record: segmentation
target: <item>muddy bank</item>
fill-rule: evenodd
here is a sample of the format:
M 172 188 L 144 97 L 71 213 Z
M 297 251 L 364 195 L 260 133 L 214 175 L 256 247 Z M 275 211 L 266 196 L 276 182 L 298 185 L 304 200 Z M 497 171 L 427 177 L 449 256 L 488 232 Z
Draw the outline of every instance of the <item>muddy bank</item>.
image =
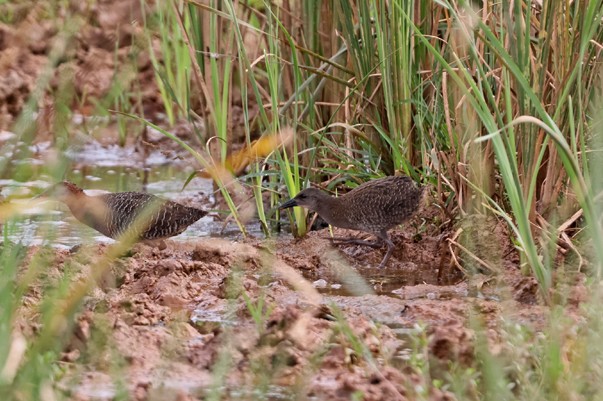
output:
M 58 385 L 72 400 L 111 399 L 125 392 L 135 399 L 202 400 L 215 390 L 227 395 L 225 399 L 248 399 L 260 392 L 268 399 L 350 400 L 359 391 L 366 400 L 413 400 L 420 394 L 434 400 L 454 399 L 449 394 L 424 381 L 409 357 L 417 352 L 428 357 L 435 378 L 451 363 L 469 366 L 474 362 L 475 334 L 469 319 L 478 315 L 486 330 L 490 349 L 499 355 L 506 347 L 499 337 L 500 325 L 514 323 L 541 331 L 548 313 L 539 303 L 533 279 L 522 276 L 516 268 L 507 269 L 498 276 L 468 281 L 451 269 L 450 261 L 433 250 L 442 243 L 438 238 L 424 238 L 414 242 L 408 232 L 394 231 L 397 248 L 390 266 L 382 272 L 375 269 L 384 251 L 354 246 L 331 247 L 324 229 L 301 239 L 255 240 L 240 242 L 210 238 L 185 241 L 169 241 L 166 251 L 137 245 L 132 255 L 118 259 L 89 295 L 62 356 L 64 373 Z M 54 264 L 48 275 L 59 277 L 75 270 L 80 280 L 88 276 L 109 246 L 90 243 L 76 253 L 54 249 Z M 35 322 L 35 309 L 42 289 L 34 287 L 22 314 L 21 331 L 33 333 L 28 318 Z M 445 281 L 440 269 L 448 269 Z

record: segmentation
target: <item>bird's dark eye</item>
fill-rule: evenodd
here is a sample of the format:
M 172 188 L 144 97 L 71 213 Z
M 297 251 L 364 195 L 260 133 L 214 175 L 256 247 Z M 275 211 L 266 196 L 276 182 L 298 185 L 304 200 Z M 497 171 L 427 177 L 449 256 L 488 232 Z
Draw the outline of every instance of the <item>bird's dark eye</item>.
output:
M 300 199 L 302 199 L 306 197 L 306 195 L 302 193 L 301 193 L 296 196 Z

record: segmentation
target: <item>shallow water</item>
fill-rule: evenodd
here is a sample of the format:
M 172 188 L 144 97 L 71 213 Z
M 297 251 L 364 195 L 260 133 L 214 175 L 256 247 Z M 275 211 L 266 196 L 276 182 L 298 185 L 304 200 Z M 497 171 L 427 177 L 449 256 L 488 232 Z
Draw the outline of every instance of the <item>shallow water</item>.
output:
M 186 180 L 194 170 L 192 166 L 179 160 L 170 160 L 159 152 L 151 152 L 143 161 L 133 147 L 103 146 L 95 142 L 83 146 L 77 151 L 67 151 L 66 156 L 78 167 L 67 172 L 65 179 L 76 183 L 91 194 L 107 191 L 111 192 L 128 191 L 143 191 L 176 201 L 186 200 L 186 205 L 194 205 L 209 210 L 214 201 L 213 186 L 211 179 L 193 178 L 184 190 L 182 188 Z M 41 192 L 53 182 L 51 178 L 47 180 L 21 181 L 6 177 L 0 177 L 0 195 L 9 198 L 21 211 L 21 217 L 5 224 L 5 234 L 11 242 L 19 242 L 26 246 L 39 245 L 47 245 L 60 248 L 70 248 L 85 242 L 113 243 L 113 240 L 100 234 L 76 220 L 65 206 L 58 202 L 50 200 L 31 202 L 31 198 Z M 224 228 L 224 223 L 215 218 L 216 213 L 211 213 L 189 227 L 184 233 L 171 239 L 178 241 L 186 241 L 198 238 L 217 235 L 237 239 L 241 234 L 236 224 L 230 223 Z M 36 150 L 37 158 L 30 162 L 32 166 L 38 166 L 51 150 L 49 146 L 40 143 Z M 247 230 L 252 234 L 261 234 L 260 225 L 251 223 Z
M 399 271 L 383 271 L 375 268 L 373 269 L 364 269 L 358 272 L 357 276 L 350 278 L 348 276 L 346 284 L 334 277 L 326 277 L 313 281 L 313 285 L 321 294 L 331 296 L 360 296 L 369 294 L 380 295 L 393 295 L 392 291 L 397 290 L 404 286 L 416 284 L 417 277 L 415 273 L 406 274 Z M 431 266 L 425 266 L 426 269 Z

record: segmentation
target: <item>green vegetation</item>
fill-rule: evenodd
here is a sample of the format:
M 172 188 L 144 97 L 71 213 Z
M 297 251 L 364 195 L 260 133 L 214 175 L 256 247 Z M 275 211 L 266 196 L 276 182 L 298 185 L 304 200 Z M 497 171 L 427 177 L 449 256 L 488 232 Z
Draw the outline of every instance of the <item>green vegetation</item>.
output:
M 294 236 L 303 236 L 308 230 L 306 211 L 297 208 L 285 217 L 274 210 L 281 201 L 314 183 L 334 192 L 383 175 L 406 174 L 432 188 L 434 203 L 446 216 L 491 215 L 506 223 L 519 255 L 522 271 L 537 278 L 542 303 L 550 308 L 548 329 L 540 334 L 502 321 L 498 327 L 505 352 L 494 353 L 488 348 L 485 323 L 473 318 L 475 360 L 472 365 L 429 366 L 427 336 L 419 327 L 406 368 L 419 378 L 410 394 L 429 400 L 431 387 L 449 391 L 460 400 L 597 400 L 603 390 L 601 306 L 603 262 L 603 230 L 601 223 L 601 108 L 603 29 L 603 1 L 494 2 L 309 0 L 285 2 L 186 1 L 143 3 L 140 30 L 130 54 L 123 56 L 115 43 L 114 75 L 101 99 L 76 90 L 60 69 L 78 28 L 90 21 L 63 3 L 40 8 L 40 16 L 61 16 L 61 31 L 48 50 L 49 59 L 12 129 L 28 145 L 38 131 L 34 112 L 43 112 L 44 93 L 51 93 L 55 117 L 49 129 L 58 151 L 67 148 L 73 104 L 94 104 L 94 115 L 112 116 L 118 124 L 120 145 L 133 141 L 145 127 L 155 129 L 187 150 L 215 183 L 242 234 L 253 210 L 267 238 L 274 235 L 282 218 L 289 218 Z M 124 250 L 117 246 L 98 263 L 98 277 L 91 277 L 73 291 L 73 272 L 63 271 L 60 278 L 47 281 L 36 318 L 42 329 L 27 339 L 14 330 L 26 292 L 33 282 L 45 279 L 44 267 L 51 264 L 51 251 L 43 248 L 26 262 L 26 247 L 8 244 L 8 234 L 19 217 L 14 215 L 1 226 L 5 241 L 0 254 L 0 399 L 43 399 L 63 372 L 58 360 L 87 292 Z M 136 57 L 148 53 L 160 102 L 170 127 L 186 121 L 195 135 L 185 141 L 146 113 Z M 562 314 L 570 291 L 565 287 L 581 269 L 587 272 L 591 301 L 583 303 L 579 323 Z M 376 366 L 371 353 L 336 310 L 337 335 L 367 366 Z M 26 165 L 12 166 L 0 159 L 0 174 L 32 180 L 38 172 L 59 179 L 67 168 L 61 160 L 39 172 Z M 239 301 L 245 303 L 261 336 L 271 308 L 268 298 L 252 299 L 244 292 Z M 216 382 L 210 397 L 218 400 L 230 368 L 227 340 L 214 367 Z M 18 21 L 23 9 L 0 0 L 0 20 L 8 24 Z M 258 399 L 267 399 L 269 378 L 258 365 Z M 83 130 L 94 136 L 101 129 L 91 122 Z M 480 250 L 480 242 L 462 244 L 467 251 Z M 291 138 L 272 139 L 292 126 Z M 493 255 L 483 263 L 499 266 L 501 260 Z M 233 165 L 244 158 L 243 169 Z M 49 82 L 56 72 L 58 84 Z
M 293 125 L 296 133 L 293 145 L 262 161 L 268 168 L 255 164 L 249 176 L 262 222 L 267 225 L 261 194 L 264 190 L 274 191 L 284 182 L 291 197 L 310 182 L 328 182 L 331 190 L 341 183 L 354 185 L 370 177 L 401 172 L 435 185 L 442 206 L 452 213 L 494 212 L 510 225 L 524 264 L 538 279 L 545 297 L 552 284 L 550 259 L 538 238 L 559 238 L 569 218 L 581 207 L 599 260 L 603 260 L 603 236 L 597 222 L 587 155 L 592 130 L 589 115 L 597 111 L 598 53 L 602 30 L 597 23 L 602 13 L 597 1 L 565 8 L 558 2 L 547 2 L 542 10 L 502 4 L 492 5 L 485 20 L 469 3 L 423 3 L 418 9 L 402 2 L 384 3 L 340 2 L 332 4 L 295 5 L 292 9 L 266 8 L 259 29 L 237 14 L 232 3 L 192 4 L 184 15 L 200 24 L 185 25 L 179 13 L 175 18 L 189 37 L 201 36 L 201 42 L 190 41 L 189 54 L 202 54 L 193 61 L 203 75 L 194 80 L 210 111 L 206 118 L 207 134 L 221 145 L 210 157 L 222 163 L 234 138 L 228 137 L 225 123 L 233 102 L 229 90 L 241 96 L 246 123 L 253 114 L 250 104 L 260 105 L 252 124 L 244 124 L 246 142 L 255 135 L 278 131 L 280 126 Z M 305 216 L 298 210 L 293 217 L 297 236 L 305 234 Z M 208 25 L 222 35 L 218 39 L 200 35 Z M 168 59 L 167 65 L 189 65 L 185 62 Z M 302 15 L 301 21 L 282 16 Z M 279 171 L 282 180 L 277 180 L 271 170 Z M 600 275 L 600 266 L 596 262 L 593 271 Z M 543 222 L 557 221 L 557 227 Z M 257 9 L 245 10 L 255 16 Z M 238 66 L 229 61 L 237 57 Z

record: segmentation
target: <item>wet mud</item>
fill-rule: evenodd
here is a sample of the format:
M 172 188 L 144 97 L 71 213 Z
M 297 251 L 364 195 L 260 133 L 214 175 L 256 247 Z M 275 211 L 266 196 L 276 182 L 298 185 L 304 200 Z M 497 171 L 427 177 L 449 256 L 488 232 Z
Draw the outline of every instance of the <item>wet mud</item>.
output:
M 357 392 L 363 392 L 365 400 L 414 399 L 413 384 L 422 380 L 409 366 L 408 358 L 422 338 L 434 368 L 452 363 L 470 366 L 474 357 L 475 335 L 468 318 L 477 314 L 486 327 L 492 352 L 503 352 L 497 333 L 503 317 L 536 330 L 542 329 L 546 315 L 531 280 L 514 267 L 495 277 L 470 278 L 451 272 L 444 281 L 439 270 L 450 268 L 450 260 L 435 251 L 441 239 L 425 237 L 413 243 L 411 233 L 397 229 L 393 236 L 397 247 L 389 266 L 382 270 L 375 269 L 385 250 L 357 246 L 331 246 L 326 229 L 311 233 L 302 239 L 282 238 L 276 240 L 199 238 L 182 241 L 169 240 L 165 251 L 137 244 L 130 255 L 118 259 L 97 283 L 95 290 L 88 296 L 62 356 L 65 372 L 59 385 L 73 400 L 111 400 L 123 391 L 134 399 L 201 400 L 217 389 L 229 399 L 249 399 L 253 393 L 262 390 L 266 399 L 293 399 L 302 392 L 308 399 L 348 400 Z M 48 275 L 58 277 L 75 268 L 77 278 L 87 277 L 110 245 L 87 243 L 76 251 L 53 248 L 54 264 Z M 42 291 L 33 288 L 20 329 L 31 333 L 35 306 Z M 428 397 L 435 400 L 452 399 L 444 392 L 432 388 Z M 298 285 L 303 276 L 308 280 L 305 287 Z

